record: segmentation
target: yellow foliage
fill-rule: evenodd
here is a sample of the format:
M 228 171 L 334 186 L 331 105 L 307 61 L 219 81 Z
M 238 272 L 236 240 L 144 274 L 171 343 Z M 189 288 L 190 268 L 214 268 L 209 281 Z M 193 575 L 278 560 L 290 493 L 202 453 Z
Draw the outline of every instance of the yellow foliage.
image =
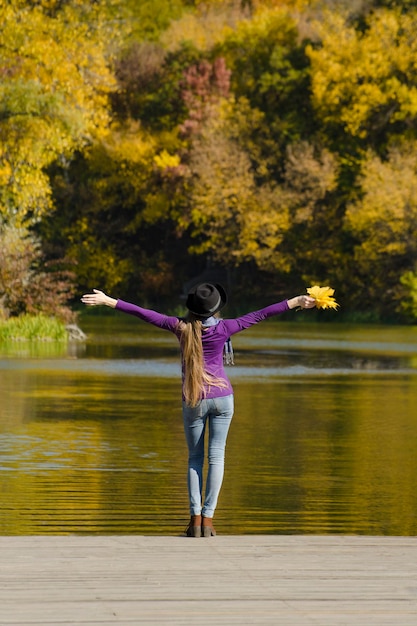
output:
M 417 23 L 415 14 L 410 13 L 403 15 L 400 11 L 380 9 L 372 13 L 367 29 L 362 32 L 347 24 L 342 14 L 333 11 L 326 14 L 324 21 L 315 25 L 321 36 L 321 46 L 316 48 L 311 45 L 307 47 L 307 53 L 311 59 L 313 102 L 324 121 L 342 123 L 348 132 L 355 136 L 366 137 L 371 130 L 367 124 L 374 113 L 383 110 L 387 111 L 384 118 L 389 122 L 405 119 L 416 114 L 417 108 L 417 90 L 414 84 L 417 49 L 415 34 Z
M 4 219 L 23 224 L 29 214 L 31 220 L 38 220 L 51 205 L 49 182 L 43 170 L 59 157 L 66 158 L 93 138 L 101 135 L 108 124 L 107 94 L 115 88 L 115 81 L 109 69 L 105 49 L 105 43 L 80 16 L 74 6 L 66 5 L 52 17 L 45 13 L 41 6 L 10 5 L 0 7 L 0 22 L 2 26 L 2 45 L 0 49 L 0 64 L 7 79 L 0 84 L 0 171 L 3 177 L 8 177 L 8 186 L 0 191 L 0 205 Z
M 196 242 L 189 250 L 193 253 L 202 254 L 208 252 L 223 263 L 231 263 L 237 265 L 247 260 L 255 261 L 260 268 L 267 270 L 280 269 L 286 271 L 288 267 L 288 260 L 284 254 L 278 254 L 277 249 L 290 225 L 288 206 L 282 200 L 282 195 L 277 187 L 266 185 L 258 185 L 255 180 L 254 173 L 248 152 L 233 138 L 233 126 L 229 124 L 226 112 L 231 112 L 229 104 L 225 103 L 225 107 L 220 106 L 218 115 L 208 122 L 199 141 L 194 144 L 189 163 L 192 183 L 189 190 L 191 208 L 188 215 L 182 217 L 182 228 L 190 227 Z
M 277 202 L 279 195 L 277 190 L 259 188 L 251 199 L 253 206 L 248 206 L 241 216 L 241 220 L 239 238 L 232 255 L 237 262 L 248 261 L 254 261 L 258 267 L 267 270 L 274 270 L 289 271 L 289 261 L 284 254 L 279 252 L 279 248 L 290 225 L 289 213 L 285 205 Z
M 81 218 L 77 234 L 67 251 L 69 258 L 76 260 L 78 267 L 78 279 L 82 284 L 89 285 L 95 285 L 106 284 L 108 290 L 115 289 L 126 277 L 133 269 L 131 259 L 121 259 L 114 249 L 110 244 L 107 245 L 99 242 L 95 234 L 90 232 L 86 221 Z
M 178 50 L 184 42 L 191 42 L 198 50 L 206 51 L 212 48 L 217 44 L 223 41 L 226 34 L 231 30 L 235 29 L 238 23 L 245 19 L 246 15 L 240 7 L 238 3 L 232 4 L 229 2 L 213 2 L 209 4 L 205 2 L 200 11 L 186 13 L 178 20 L 174 21 L 161 37 L 162 44 L 169 50 L 172 51 Z
M 324 148 L 319 150 L 307 142 L 298 142 L 288 146 L 287 151 L 286 171 L 285 178 L 288 203 L 292 208 L 295 222 L 306 222 L 313 216 L 315 206 L 324 201 L 327 193 L 333 191 L 337 185 L 338 164 L 334 155 Z
M 162 152 L 154 156 L 154 161 L 157 167 L 162 170 L 169 168 L 173 168 L 180 165 L 180 158 L 178 154 L 173 155 L 169 154 L 165 149 Z
M 146 161 L 150 161 L 155 148 L 155 140 L 149 135 L 143 132 L 138 123 L 132 123 L 123 127 L 116 125 L 110 126 L 109 130 L 103 137 L 102 143 L 105 147 L 107 152 L 110 153 L 113 159 L 119 162 L 125 162 L 131 164 L 142 164 Z
M 320 0 L 253 0 L 252 4 L 255 10 L 260 11 L 267 9 L 271 9 L 280 8 L 284 7 L 299 10 L 303 10 L 310 6 L 314 6 L 319 3 Z
M 369 151 L 363 164 L 360 180 L 363 193 L 362 197 L 348 206 L 345 221 L 346 228 L 356 236 L 360 243 L 356 253 L 369 261 L 389 255 L 406 255 L 416 248 L 416 230 L 414 226 L 417 222 L 417 143 L 409 142 L 391 149 L 387 160 L 383 161 L 376 155 Z
M 0 186 L 5 186 L 9 184 L 10 179 L 12 175 L 12 169 L 10 163 L 5 160 L 6 161 L 0 160 Z

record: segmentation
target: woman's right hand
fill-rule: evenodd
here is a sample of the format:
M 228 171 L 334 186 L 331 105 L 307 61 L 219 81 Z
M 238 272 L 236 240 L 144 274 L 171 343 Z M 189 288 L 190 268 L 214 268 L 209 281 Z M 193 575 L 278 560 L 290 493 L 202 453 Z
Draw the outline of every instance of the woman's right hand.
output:
M 83 295 L 81 299 L 82 303 L 88 306 L 92 306 L 103 305 L 108 306 L 114 309 L 117 303 L 117 300 L 108 296 L 103 292 L 97 289 L 93 289 L 93 293 Z

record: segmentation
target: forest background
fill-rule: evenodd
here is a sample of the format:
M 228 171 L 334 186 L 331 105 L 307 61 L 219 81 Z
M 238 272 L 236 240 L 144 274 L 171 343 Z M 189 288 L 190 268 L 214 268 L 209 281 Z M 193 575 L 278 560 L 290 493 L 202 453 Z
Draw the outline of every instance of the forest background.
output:
M 95 287 L 146 306 L 163 307 L 179 301 L 179 292 L 198 276 L 226 282 L 234 301 L 251 308 L 304 292 L 311 284 L 332 285 L 342 307 L 337 319 L 415 323 L 417 316 L 417 9 L 415 1 L 373 0 L 214 0 L 207 2 L 180 0 L 3 0 L 0 12 L 0 318 L 39 312 L 69 321 L 80 294 Z

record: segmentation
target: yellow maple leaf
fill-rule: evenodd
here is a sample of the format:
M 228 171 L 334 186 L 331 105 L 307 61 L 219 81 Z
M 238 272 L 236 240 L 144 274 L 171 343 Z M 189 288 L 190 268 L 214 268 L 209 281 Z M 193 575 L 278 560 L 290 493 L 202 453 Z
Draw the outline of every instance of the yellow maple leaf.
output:
M 339 305 L 332 296 L 333 296 L 335 290 L 327 286 L 326 287 L 322 287 L 315 285 L 307 289 L 307 292 L 311 297 L 315 299 L 317 308 L 325 309 L 328 308 L 336 309 Z

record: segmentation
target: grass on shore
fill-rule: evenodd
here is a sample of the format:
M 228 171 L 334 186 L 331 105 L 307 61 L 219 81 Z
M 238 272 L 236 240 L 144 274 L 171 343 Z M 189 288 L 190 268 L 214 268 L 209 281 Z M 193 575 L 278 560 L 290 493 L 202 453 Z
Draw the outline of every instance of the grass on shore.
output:
M 56 341 L 63 342 L 68 340 L 68 334 L 64 323 L 56 319 L 42 315 L 30 315 L 27 314 L 5 320 L 0 320 L 0 341 Z

